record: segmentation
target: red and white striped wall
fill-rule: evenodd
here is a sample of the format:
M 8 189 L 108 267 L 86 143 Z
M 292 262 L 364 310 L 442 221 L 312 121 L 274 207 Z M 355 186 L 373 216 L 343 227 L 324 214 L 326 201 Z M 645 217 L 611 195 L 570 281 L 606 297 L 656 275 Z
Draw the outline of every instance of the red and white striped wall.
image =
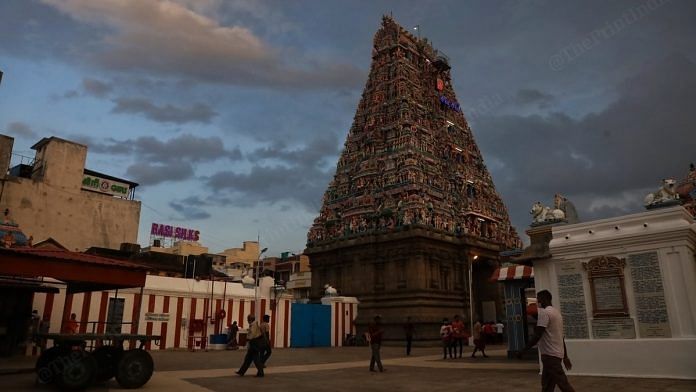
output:
M 354 297 L 342 297 L 336 296 L 334 297 L 326 297 L 322 298 L 322 304 L 331 306 L 331 345 L 334 347 L 341 347 L 347 334 L 355 335 L 356 331 L 354 321 L 357 316 L 358 306 L 358 300 Z
M 241 329 L 247 328 L 246 316 L 254 313 L 256 305 L 253 288 L 245 288 L 239 283 L 227 283 L 154 276 L 148 276 L 142 297 L 138 329 L 131 321 L 138 319 L 138 304 L 141 300 L 140 290 L 130 289 L 129 290 L 93 292 L 66 295 L 64 288 L 58 293 L 38 293 L 34 295 L 33 306 L 42 318 L 50 319 L 50 332 L 60 332 L 62 321 L 72 313 L 76 314 L 80 332 L 105 332 L 109 299 L 117 297 L 124 299 L 123 323 L 122 332 L 158 335 L 162 336 L 159 346 L 152 343 L 148 344 L 148 349 L 190 348 L 194 345 L 189 335 L 206 336 L 215 333 L 215 325 L 209 321 L 223 308 L 226 314 L 220 332 L 225 333 L 224 328 L 236 320 Z M 261 281 L 260 305 L 264 314 L 271 315 L 272 347 L 289 347 L 291 318 L 291 298 L 282 297 L 276 301 L 271 301 L 268 296 L 272 282 Z M 201 319 L 206 320 L 203 333 L 192 334 L 189 329 L 191 319 Z M 169 316 L 161 321 L 146 319 L 146 313 L 151 313 Z M 27 354 L 36 354 L 36 348 L 31 348 Z

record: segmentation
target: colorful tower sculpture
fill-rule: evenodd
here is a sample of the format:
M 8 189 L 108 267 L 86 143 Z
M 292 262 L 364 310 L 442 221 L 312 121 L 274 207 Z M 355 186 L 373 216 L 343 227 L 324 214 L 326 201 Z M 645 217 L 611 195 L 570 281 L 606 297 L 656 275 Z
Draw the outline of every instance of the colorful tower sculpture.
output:
M 380 314 L 386 326 L 397 329 L 410 315 L 413 321 L 430 329 L 435 337 L 442 318 L 454 315 L 503 318 L 500 313 L 494 314 L 498 297 L 497 287 L 488 281 L 502 250 L 521 247 L 519 237 L 510 223 L 506 208 L 495 188 L 452 87 L 449 60 L 426 40 L 416 37 L 401 27 L 390 17 L 385 16 L 375 36 L 370 73 L 333 178 L 323 198 L 323 205 L 308 234 L 307 250 L 312 268 L 313 296 L 320 297 L 325 284 L 331 284 L 342 295 L 356 295 L 361 302 L 358 326 L 363 326 L 373 315 Z

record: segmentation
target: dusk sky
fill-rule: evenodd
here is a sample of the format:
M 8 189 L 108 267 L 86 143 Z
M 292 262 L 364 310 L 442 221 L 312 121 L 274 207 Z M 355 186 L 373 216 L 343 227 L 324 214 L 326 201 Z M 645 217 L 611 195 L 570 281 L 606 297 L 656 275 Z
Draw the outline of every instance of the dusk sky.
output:
M 5 71 L 0 90 L 0 132 L 15 138 L 15 153 L 34 157 L 30 146 L 43 137 L 56 136 L 88 145 L 87 168 L 138 182 L 136 196 L 142 203 L 139 242 L 146 246 L 153 221 L 201 230 L 201 242 L 217 252 L 261 235 L 262 246 L 270 248 L 269 255 L 304 249 L 308 227 L 318 212 L 322 195 L 331 178 L 369 72 L 373 35 L 380 26 L 382 14 L 391 14 L 405 29 L 420 25 L 420 34 L 449 57 L 455 90 L 498 190 L 520 234 L 530 223 L 529 207 L 538 200 L 550 205 L 557 191 L 575 203 L 582 221 L 642 211 L 643 196 L 659 187 L 662 178 L 683 178 L 696 157 L 696 2 L 686 0 L 610 1 L 427 1 L 47 0 L 4 0 L 0 2 L 0 70 Z

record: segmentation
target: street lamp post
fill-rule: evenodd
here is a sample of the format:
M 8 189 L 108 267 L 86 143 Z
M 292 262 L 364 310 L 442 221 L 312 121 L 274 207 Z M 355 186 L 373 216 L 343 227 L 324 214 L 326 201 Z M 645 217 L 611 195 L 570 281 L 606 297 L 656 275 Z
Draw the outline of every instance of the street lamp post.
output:
M 255 301 L 255 318 L 258 323 L 261 317 L 261 312 L 259 300 L 260 277 L 261 271 L 262 260 L 261 256 L 269 249 L 264 247 L 259 254 L 257 262 L 256 274 Z
M 471 259 L 469 266 L 469 286 L 469 299 L 470 321 L 470 331 L 472 338 L 474 331 L 473 325 L 474 327 L 474 322 L 473 318 L 474 314 L 473 307 L 473 282 L 472 284 L 473 276 L 473 263 L 478 259 L 479 255 L 474 255 Z

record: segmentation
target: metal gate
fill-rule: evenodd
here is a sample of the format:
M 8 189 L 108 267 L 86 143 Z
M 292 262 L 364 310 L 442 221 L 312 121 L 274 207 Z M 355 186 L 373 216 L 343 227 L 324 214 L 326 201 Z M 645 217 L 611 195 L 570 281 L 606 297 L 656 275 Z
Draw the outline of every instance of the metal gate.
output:
M 329 347 L 331 344 L 330 334 L 331 330 L 331 306 L 319 304 L 309 304 L 293 303 L 291 306 L 292 317 L 291 328 L 291 347 Z

